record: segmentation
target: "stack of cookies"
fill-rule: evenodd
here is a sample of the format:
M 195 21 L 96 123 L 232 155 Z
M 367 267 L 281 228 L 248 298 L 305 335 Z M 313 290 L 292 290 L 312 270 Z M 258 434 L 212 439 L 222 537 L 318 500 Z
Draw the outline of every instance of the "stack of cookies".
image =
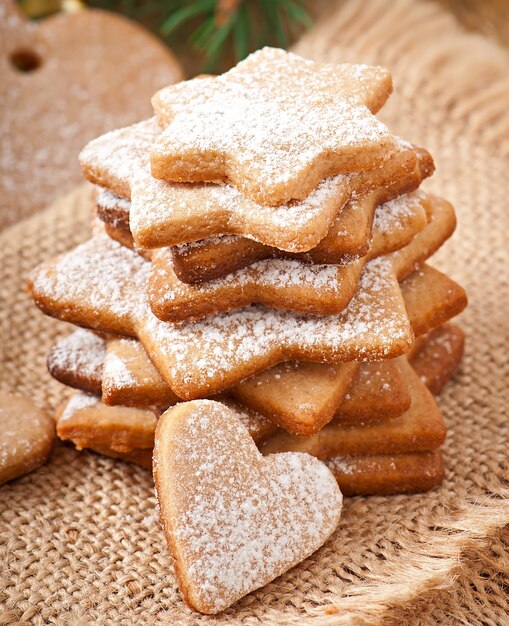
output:
M 280 50 L 262 49 L 220 77 L 201 77 L 164 88 L 153 97 L 154 118 L 101 136 L 85 147 L 80 158 L 85 177 L 95 185 L 92 239 L 35 270 L 31 284 L 33 298 L 44 313 L 81 327 L 49 350 L 48 363 L 52 376 L 78 391 L 57 411 L 57 435 L 83 448 L 150 467 L 158 416 L 180 401 L 208 398 L 224 405 L 243 422 L 262 454 L 300 450 L 323 460 L 335 476 L 344 495 L 406 493 L 430 489 L 444 478 L 440 449 L 446 429 L 433 395 L 451 378 L 461 359 L 464 335 L 457 326 L 446 323 L 467 305 L 464 289 L 426 262 L 455 230 L 455 211 L 447 201 L 420 190 L 421 182 L 434 172 L 431 154 L 391 134 L 374 114 L 383 106 L 392 89 L 390 74 L 382 68 L 359 65 L 320 65 Z

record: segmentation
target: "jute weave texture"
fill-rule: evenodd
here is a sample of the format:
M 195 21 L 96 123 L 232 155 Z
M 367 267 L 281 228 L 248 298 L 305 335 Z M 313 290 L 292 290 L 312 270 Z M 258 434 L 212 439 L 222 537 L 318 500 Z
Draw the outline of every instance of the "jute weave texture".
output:
M 482 37 L 463 33 L 453 20 L 432 3 L 409 0 L 349 0 L 335 7 L 296 47 L 297 51 L 316 60 L 377 62 L 388 66 L 395 75 L 396 92 L 381 115 L 397 133 L 431 150 L 438 170 L 425 187 L 449 198 L 457 208 L 459 226 L 454 238 L 431 261 L 467 288 L 471 304 L 460 320 L 468 336 L 465 360 L 457 380 L 446 388 L 439 400 L 449 431 L 445 452 L 447 479 L 440 488 L 424 495 L 348 499 L 338 532 L 319 552 L 299 566 L 215 619 L 191 613 L 180 600 L 158 522 L 150 473 L 136 467 L 58 445 L 49 465 L 0 489 L 0 624 L 201 625 L 230 625 L 449 624 L 507 624 L 509 567 L 508 445 L 509 304 L 508 249 L 509 215 L 509 60 L 506 53 Z M 52 410 L 67 393 L 45 373 L 45 353 L 54 339 L 68 330 L 64 325 L 42 317 L 23 289 L 31 266 L 87 238 L 91 213 L 86 189 L 82 188 L 43 212 L 0 235 L 1 353 L 0 385 L 3 389 L 32 396 L 39 405 Z

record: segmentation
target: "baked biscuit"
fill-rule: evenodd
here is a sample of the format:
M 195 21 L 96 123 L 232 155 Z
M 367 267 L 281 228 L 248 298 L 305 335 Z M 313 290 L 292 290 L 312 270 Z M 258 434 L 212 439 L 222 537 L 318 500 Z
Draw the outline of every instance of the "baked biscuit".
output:
M 464 334 L 461 328 L 454 324 L 444 324 L 424 336 L 417 339 L 415 344 L 408 356 L 409 361 L 416 372 L 433 394 L 439 394 L 445 385 L 455 374 L 462 360 L 464 347 Z
M 434 167 L 432 159 L 428 152 L 420 148 L 414 148 L 418 163 L 413 172 L 408 173 L 395 183 L 387 187 L 378 189 L 362 197 L 356 197 L 337 213 L 327 235 L 312 249 L 304 253 L 289 253 L 243 237 L 233 235 L 206 239 L 188 244 L 178 245 L 171 248 L 175 273 L 184 282 L 194 283 L 217 279 L 265 258 L 292 258 L 311 263 L 324 264 L 338 264 L 367 254 L 373 236 L 373 245 L 382 244 L 376 239 L 383 236 L 383 245 L 388 253 L 407 244 L 413 235 L 427 224 L 420 203 L 406 204 L 406 211 L 402 212 L 398 197 L 416 190 L 424 178 L 432 174 Z M 388 231 L 394 231 L 397 226 L 397 238 L 389 238 Z
M 306 452 L 322 459 L 338 456 L 353 456 L 408 453 L 428 451 L 439 448 L 445 439 L 445 426 L 436 404 L 430 392 L 404 358 L 400 363 L 411 397 L 411 406 L 403 415 L 379 422 L 367 424 L 345 425 L 339 420 L 335 420 L 326 425 L 314 435 L 304 437 L 291 434 L 283 430 L 267 439 L 260 449 L 265 454 L 290 451 Z
M 55 439 L 55 426 L 53 421 L 46 413 L 34 406 L 32 402 L 28 399 L 0 392 L 0 485 L 34 470 L 46 463 L 51 453 Z
M 176 322 L 191 319 L 199 319 L 219 313 L 235 310 L 255 303 L 270 307 L 278 308 L 316 315 L 331 315 L 339 313 L 348 305 L 357 288 L 361 272 L 366 262 L 386 253 L 385 236 L 375 237 L 367 256 L 340 265 L 327 265 L 305 264 L 298 260 L 282 259 L 269 259 L 257 262 L 224 278 L 206 283 L 190 285 L 179 280 L 174 271 L 171 249 L 163 249 L 155 252 L 152 257 L 153 269 L 149 282 L 149 301 L 154 314 L 164 321 Z M 438 249 L 453 232 L 456 224 L 454 210 L 451 204 L 444 200 L 433 196 L 427 198 L 420 193 L 398 199 L 403 214 L 407 205 L 412 213 L 412 206 L 419 205 L 424 214 L 423 204 L 425 200 L 430 222 L 419 232 L 415 233 L 410 243 L 391 257 L 397 265 L 396 274 L 400 280 Z M 390 227 L 386 229 L 387 239 L 394 241 L 398 234 Z M 394 224 L 398 220 L 388 220 Z
M 297 434 L 312 434 L 332 418 L 341 419 L 342 423 L 354 423 L 378 420 L 400 415 L 410 407 L 410 397 L 398 364 L 398 360 L 375 363 L 364 363 L 359 366 L 354 362 L 333 366 L 300 362 L 291 362 L 278 365 L 230 388 L 228 392 L 233 398 L 250 409 L 270 418 L 271 422 Z M 131 339 L 109 338 L 105 350 L 114 358 L 107 358 L 103 369 L 103 378 L 97 380 L 97 385 L 102 387 L 102 400 L 106 405 L 165 407 L 179 401 L 152 363 L 140 343 Z M 70 370 L 53 372 L 54 376 L 62 382 L 76 379 L 76 361 L 70 353 L 66 359 Z M 59 341 L 52 350 L 67 348 L 79 345 L 76 339 L 72 342 Z M 228 402 L 227 396 L 222 396 L 222 402 Z
M 152 314 L 144 296 L 150 265 L 138 255 L 104 235 L 96 237 L 52 261 L 42 264 L 33 274 L 31 289 L 36 303 L 44 312 L 57 318 L 100 331 L 125 335 L 138 336 L 155 365 L 178 396 L 192 397 L 212 395 L 280 361 L 295 359 L 338 363 L 357 359 L 366 360 L 393 358 L 408 351 L 413 342 L 413 335 L 399 287 L 389 258 L 375 259 L 366 265 L 361 277 L 360 288 L 345 311 L 338 316 L 312 317 L 254 307 L 194 323 L 174 324 L 161 322 Z
M 55 416 L 58 437 L 62 440 L 71 442 L 79 449 L 106 449 L 123 454 L 129 454 L 138 450 L 147 450 L 151 455 L 154 442 L 154 435 L 158 417 L 163 411 L 157 409 L 120 406 L 109 406 L 103 403 L 98 396 L 78 391 L 58 407 Z M 216 400 L 235 412 L 238 418 L 246 428 L 255 443 L 259 445 L 268 437 L 276 432 L 277 428 L 262 416 L 227 397 L 217 396 Z
M 404 280 L 405 302 L 393 273 L 390 258 L 379 258 L 367 264 L 361 279 L 361 287 L 343 314 L 325 318 L 314 318 L 256 307 L 194 323 L 174 324 L 160 322 L 150 311 L 143 296 L 150 264 L 134 253 L 104 235 L 95 238 L 53 261 L 45 263 L 34 272 L 31 287 L 35 301 L 44 312 L 56 318 L 101 331 L 139 337 L 151 359 L 177 396 L 191 397 L 212 395 L 282 360 L 300 360 L 333 362 L 395 358 L 410 349 L 413 337 L 405 306 L 411 310 L 419 334 L 425 333 L 459 313 L 466 304 L 466 295 L 460 287 L 435 270 L 425 266 L 411 277 L 409 301 Z M 429 290 L 422 294 L 424 306 L 417 295 L 423 287 Z
M 445 474 L 442 453 L 438 450 L 427 452 L 393 455 L 345 457 L 337 457 L 327 460 L 326 464 L 335 476 L 344 496 L 410 494 L 428 491 L 441 483 Z
M 410 407 L 411 399 L 397 360 L 361 364 L 355 376 L 349 374 L 342 380 L 343 373 L 336 371 L 349 365 L 333 366 L 305 363 L 284 363 L 236 385 L 228 391 L 232 396 L 249 408 L 245 416 L 258 412 L 260 417 L 250 421 L 248 428 L 257 443 L 275 431 L 274 423 L 296 434 L 313 434 L 305 427 L 327 422 L 335 404 L 334 399 L 341 397 L 342 389 L 335 394 L 340 384 L 345 385 L 349 377 L 352 381 L 339 406 L 335 411 L 333 419 L 344 425 L 366 424 L 401 415 Z M 129 406 L 149 406 L 162 405 L 161 398 L 172 393 L 162 377 L 152 364 L 140 343 L 127 339 L 110 339 L 107 346 L 130 372 L 129 378 L 116 383 L 114 376 L 110 373 L 110 396 L 103 390 L 103 402 Z M 408 357 L 413 368 L 432 393 L 437 394 L 453 376 L 460 362 L 463 349 L 463 332 L 458 326 L 448 323 L 419 338 Z M 78 360 L 72 357 L 72 350 L 76 347 L 82 351 L 88 343 L 85 330 L 75 334 L 72 341 L 61 340 L 56 346 L 69 369 L 53 371 L 52 375 L 65 384 L 70 380 L 78 381 L 74 386 L 79 388 L 79 373 Z M 223 395 L 222 401 L 238 409 L 238 405 Z M 260 415 L 269 416 L 271 421 L 261 419 Z M 79 337 L 83 337 L 83 346 L 79 344 Z M 102 382 L 98 377 L 96 384 L 100 387 Z
M 428 452 L 388 455 L 345 457 L 337 457 L 324 461 L 333 474 L 344 496 L 361 496 L 376 495 L 383 496 L 401 494 L 411 494 L 429 491 L 441 483 L 445 475 L 443 459 L 440 450 Z M 96 447 L 90 449 L 100 454 L 136 464 L 146 469 L 152 469 L 152 450 L 136 450 L 130 453 L 119 453 L 110 449 Z
M 289 253 L 237 235 L 216 236 L 186 244 L 171 247 L 175 272 L 182 282 L 203 282 L 221 277 L 265 258 L 286 256 L 308 262 L 327 264 L 338 264 L 368 254 L 374 218 L 376 225 L 373 244 L 378 245 L 376 238 L 383 235 L 383 244 L 388 252 L 406 244 L 416 231 L 425 227 L 426 219 L 420 203 L 405 204 L 404 213 L 399 202 L 389 202 L 401 195 L 414 191 L 424 179 L 433 173 L 434 165 L 430 154 L 422 148 L 402 149 L 399 158 L 402 173 L 397 181 L 387 187 L 379 188 L 368 194 L 350 201 L 337 213 L 327 234 L 316 247 L 305 253 Z M 109 235 L 133 249 L 134 243 L 130 236 L 129 223 L 130 203 L 103 188 L 97 188 L 96 201 L 98 215 L 105 222 Z M 411 160 L 412 150 L 417 161 L 413 171 L 406 172 L 405 162 Z M 395 163 L 391 161 L 391 167 L 385 166 L 385 179 L 389 180 Z M 398 226 L 396 240 L 391 240 L 387 233 Z M 376 207 L 383 202 L 384 206 L 375 211 Z M 145 254 L 148 250 L 137 248 Z M 359 176 L 354 181 L 361 182 Z
M 82 329 L 78 329 L 66 337 L 58 341 L 51 349 L 47 357 L 47 366 L 51 375 L 65 385 L 88 392 L 99 395 L 101 394 L 103 378 L 103 366 L 106 353 L 105 339 L 89 331 Z
M 154 434 L 157 422 L 157 417 L 155 412 L 149 409 L 142 409 L 131 407 L 109 407 L 101 403 L 100 399 L 96 396 L 82 392 L 77 392 L 65 403 L 59 407 L 56 414 L 57 434 L 60 439 L 72 441 L 78 449 L 104 447 L 120 453 L 130 453 L 137 449 L 152 449 L 154 444 Z
M 101 389 L 103 402 L 108 405 L 147 406 L 157 406 L 165 408 L 179 401 L 179 397 L 174 393 L 158 372 L 137 340 L 126 338 L 110 338 L 107 343 Z
M 241 597 L 264 585 L 309 556 L 323 544 L 335 530 L 341 514 L 342 496 L 334 477 L 324 464 L 308 455 L 293 453 L 262 457 L 247 431 L 234 412 L 220 403 L 205 400 L 176 405 L 160 417 L 156 432 L 153 462 L 153 474 L 161 521 L 173 562 L 180 589 L 187 604 L 202 613 L 215 614 L 225 609 Z
M 296 434 L 312 434 L 320 424 L 325 424 L 334 410 L 335 402 L 326 403 L 333 396 L 338 384 L 335 366 L 329 366 L 330 372 L 325 371 L 324 366 L 306 363 L 286 363 L 274 367 L 228 390 L 238 402 L 223 395 L 220 400 L 238 413 L 257 445 L 277 432 L 277 424 Z M 361 364 L 355 376 L 349 375 L 351 383 L 333 417 L 334 424 L 361 426 L 399 416 L 410 408 L 411 398 L 405 377 L 400 367 L 402 357 L 393 361 Z M 455 325 L 447 324 L 417 340 L 409 359 L 417 374 L 434 394 L 438 392 L 437 380 L 443 386 L 453 375 L 458 365 L 462 346 L 462 330 Z M 128 405 L 133 398 L 140 398 L 141 394 L 136 388 L 137 383 L 146 391 L 152 378 L 152 394 L 146 398 L 148 405 L 162 404 L 160 393 L 166 383 L 151 363 L 141 345 L 134 341 L 121 339 L 108 341 L 108 348 L 112 347 L 118 359 L 126 361 L 134 389 L 130 391 L 128 385 L 120 384 Z M 86 428 L 92 428 L 90 421 L 77 416 L 80 403 L 75 401 L 67 410 L 80 422 L 81 447 L 97 448 L 97 439 L 90 445 L 86 444 Z M 129 358 L 125 359 L 125 343 L 127 341 Z M 75 366 L 76 360 L 68 358 L 67 362 Z M 71 371 L 66 373 L 66 378 L 73 377 Z M 118 392 L 115 400 L 122 399 Z M 241 409 L 243 403 L 247 408 Z
M 353 376 L 350 372 L 350 385 L 343 371 L 337 371 L 346 365 L 337 366 L 299 362 L 282 363 L 232 387 L 227 391 L 231 396 L 245 406 L 269 419 L 272 423 L 296 435 L 310 435 L 317 432 L 329 422 L 354 425 L 365 424 L 401 415 L 410 407 L 411 399 L 405 379 L 398 366 L 401 358 L 377 363 L 361 363 Z
M 404 181 L 418 168 L 416 152 L 407 142 L 399 139 L 393 156 L 381 167 L 354 174 L 343 174 L 323 180 L 305 199 L 276 207 L 263 205 L 254 202 L 229 185 L 196 184 L 192 185 L 166 183 L 151 177 L 147 160 L 150 148 L 160 132 L 155 120 L 150 119 L 129 127 L 113 131 L 90 142 L 80 154 L 81 167 L 87 179 L 123 198 L 130 199 L 129 226 L 136 244 L 144 249 L 182 244 L 217 235 L 242 235 L 290 252 L 305 252 L 316 246 L 327 234 L 337 214 L 351 198 Z M 104 210 L 99 205 L 99 217 L 104 216 Z M 119 226 L 122 222 L 117 218 L 112 225 Z M 111 196 L 103 205 L 112 201 Z
M 165 129 L 153 146 L 151 156 L 152 176 L 174 182 L 228 181 L 256 202 L 273 206 L 304 197 L 326 177 L 349 172 L 355 172 L 376 167 L 389 159 L 396 143 L 387 128 L 375 118 L 370 109 L 377 111 L 391 91 L 391 77 L 387 70 L 377 67 L 345 65 L 320 65 L 279 49 L 265 48 L 252 54 L 222 76 L 187 81 L 162 89 L 153 98 L 154 109 L 160 123 Z

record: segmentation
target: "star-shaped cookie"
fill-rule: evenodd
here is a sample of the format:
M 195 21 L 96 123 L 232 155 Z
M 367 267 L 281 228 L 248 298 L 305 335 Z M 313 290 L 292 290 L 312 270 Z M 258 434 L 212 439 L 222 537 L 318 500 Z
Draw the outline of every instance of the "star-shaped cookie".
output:
M 159 123 L 167 128 L 154 144 L 151 160 L 153 177 L 176 182 L 228 181 L 256 202 L 274 206 L 307 196 L 322 179 L 341 173 L 355 172 L 376 167 L 388 159 L 395 146 L 395 141 L 388 130 L 372 113 L 381 107 L 392 90 L 391 76 L 386 69 L 364 65 L 322 65 L 279 49 L 265 48 L 252 54 L 228 72 L 220 76 L 188 81 L 164 88 L 152 100 Z
M 390 159 L 384 166 L 358 173 L 342 174 L 325 179 L 303 200 L 276 207 L 256 203 L 228 184 L 175 184 L 155 179 L 150 175 L 149 162 L 150 146 L 162 132 L 153 118 L 129 127 L 110 132 L 89 143 L 79 155 L 85 178 L 131 202 L 128 224 L 138 246 L 149 248 L 182 244 L 217 235 L 240 234 L 271 246 L 292 252 L 306 252 L 318 244 L 327 234 L 337 215 L 352 197 L 361 197 L 370 191 L 397 183 L 414 172 L 417 164 L 417 155 L 411 145 L 399 139 Z M 113 210 L 119 216 L 126 212 L 119 206 Z M 126 225 L 124 216 L 117 225 Z M 111 204 L 112 199 L 103 197 L 103 201 Z

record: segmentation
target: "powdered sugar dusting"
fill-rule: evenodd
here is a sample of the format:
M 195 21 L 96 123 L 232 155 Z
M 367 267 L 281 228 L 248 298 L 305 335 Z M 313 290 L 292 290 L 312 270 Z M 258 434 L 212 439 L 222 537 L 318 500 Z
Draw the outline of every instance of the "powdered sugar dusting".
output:
M 149 264 L 137 254 L 115 242 L 104 233 L 98 235 L 47 265 L 43 264 L 35 271 L 33 281 L 33 293 L 52 300 L 54 308 L 64 309 L 61 315 L 66 316 L 65 308 L 79 309 L 80 305 L 87 310 L 90 320 L 90 327 L 109 331 L 99 323 L 102 318 L 114 319 L 116 323 L 108 330 L 129 334 L 133 332 L 132 323 L 148 276 Z M 75 323 L 83 323 L 81 319 L 75 319 Z
M 96 192 L 96 203 L 105 210 L 110 210 L 114 209 L 119 211 L 123 210 L 128 218 L 128 216 L 130 209 L 130 201 L 115 194 L 110 190 L 97 185 L 95 186 Z
M 195 402 L 185 421 L 181 420 L 172 440 L 172 451 L 158 449 L 156 456 L 159 467 L 165 463 L 164 455 L 173 455 L 171 484 L 180 488 L 158 484 L 158 499 L 164 515 L 170 515 L 175 522 L 174 540 L 177 545 L 180 564 L 185 564 L 186 574 L 200 603 L 214 612 L 222 610 L 244 595 L 270 581 L 314 552 L 333 532 L 339 520 L 342 500 L 336 481 L 323 464 L 307 455 L 293 453 L 270 456 L 263 459 L 235 414 L 220 404 L 208 401 Z
M 331 174 L 348 171 L 355 159 L 376 161 L 375 151 L 380 161 L 383 149 L 395 146 L 386 127 L 373 116 L 366 104 L 388 75 L 382 68 L 346 65 L 320 65 L 279 49 L 265 48 L 256 52 L 228 72 L 220 76 L 188 81 L 165 88 L 155 96 L 154 104 L 160 123 L 169 126 L 155 143 L 153 153 L 157 159 L 178 160 L 196 153 L 199 169 L 205 169 L 202 159 L 210 158 L 216 168 L 219 158 L 227 162 L 225 169 L 238 186 L 240 180 L 260 191 L 293 181 L 325 155 L 330 162 Z
M 70 399 L 66 405 L 64 410 L 59 418 L 59 422 L 63 422 L 72 418 L 79 411 L 96 405 L 100 402 L 98 397 L 84 392 L 76 392 Z
M 228 184 L 170 184 L 153 178 L 148 170 L 146 155 L 160 131 L 152 118 L 130 127 L 111 132 L 91 142 L 82 152 L 80 157 L 85 175 L 94 182 L 125 198 L 133 198 L 130 205 L 120 199 L 116 205 L 113 194 L 99 196 L 103 216 L 109 214 L 117 220 L 120 211 L 126 224 L 128 219 L 132 233 L 138 244 L 144 247 L 153 247 L 184 244 L 211 236 L 238 234 L 291 251 L 309 250 L 325 236 L 335 216 L 358 188 L 367 186 L 366 178 L 357 174 L 339 175 L 324 179 L 305 199 L 274 207 L 257 204 Z
M 423 211 L 422 205 L 423 195 L 421 191 L 411 193 L 402 195 L 395 199 L 385 203 L 376 209 L 374 223 L 374 230 L 378 231 L 382 234 L 389 234 L 395 231 L 399 227 L 405 218 L 409 218 L 415 215 L 416 211 Z
M 104 365 L 105 377 L 114 382 L 116 387 L 125 387 L 134 386 L 137 382 L 130 370 L 127 363 L 116 354 L 108 351 Z
M 66 337 L 58 341 L 52 349 L 48 357 L 48 360 L 52 367 L 68 371 L 79 372 L 83 376 L 93 378 L 100 378 L 102 374 L 102 368 L 105 356 L 106 348 L 104 340 L 92 332 L 82 329 L 78 329 Z
M 324 362 L 339 362 L 347 360 L 374 360 L 397 356 L 409 348 L 413 337 L 398 283 L 394 275 L 390 257 L 381 257 L 368 263 L 362 272 L 358 291 L 342 314 L 323 317 L 298 314 L 256 306 L 226 314 L 217 315 L 198 322 L 170 323 L 161 322 L 151 313 L 146 296 L 149 262 L 102 234 L 58 259 L 55 264 L 46 264 L 36 272 L 33 289 L 37 301 L 50 300 L 61 318 L 71 322 L 84 321 L 108 333 L 117 328 L 119 318 L 125 333 L 139 337 L 151 358 L 176 393 L 193 385 L 202 393 L 216 391 L 278 362 L 288 360 L 306 360 Z
M 155 118 L 151 118 L 131 126 L 111 131 L 91 141 L 81 152 L 79 158 L 85 176 L 92 182 L 110 189 L 116 194 L 126 198 L 130 198 L 131 190 L 131 181 L 140 169 L 147 171 L 149 164 L 149 148 L 159 131 Z

